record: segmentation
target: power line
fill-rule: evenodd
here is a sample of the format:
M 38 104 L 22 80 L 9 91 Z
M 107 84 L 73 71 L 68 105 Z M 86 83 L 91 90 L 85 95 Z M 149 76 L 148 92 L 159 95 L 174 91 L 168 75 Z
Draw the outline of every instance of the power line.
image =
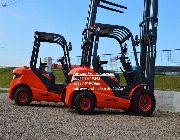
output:
M 22 1 L 24 0 L 10 0 L 12 1 L 8 1 L 0 5 L 0 7 L 4 8 L 9 6 L 12 5 L 13 5 Z

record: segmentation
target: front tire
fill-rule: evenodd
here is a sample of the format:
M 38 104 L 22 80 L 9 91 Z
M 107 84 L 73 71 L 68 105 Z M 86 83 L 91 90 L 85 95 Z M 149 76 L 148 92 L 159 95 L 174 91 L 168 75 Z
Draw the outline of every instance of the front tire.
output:
M 30 90 L 28 88 L 24 87 L 19 87 L 15 92 L 14 96 L 15 102 L 16 104 L 20 106 L 24 106 L 29 105 L 32 101 L 32 94 Z
M 81 92 L 76 96 L 75 101 L 75 109 L 79 114 L 84 115 L 88 115 L 93 114 L 93 113 L 95 106 L 95 99 L 93 95 L 91 95 L 93 94 L 87 91 L 83 91 Z
M 145 116 L 147 117 L 151 115 L 154 111 L 156 106 L 156 102 L 154 94 L 149 93 L 149 91 L 144 89 L 140 90 L 138 90 L 135 94 L 132 100 L 133 113 L 136 115 L 141 116 Z

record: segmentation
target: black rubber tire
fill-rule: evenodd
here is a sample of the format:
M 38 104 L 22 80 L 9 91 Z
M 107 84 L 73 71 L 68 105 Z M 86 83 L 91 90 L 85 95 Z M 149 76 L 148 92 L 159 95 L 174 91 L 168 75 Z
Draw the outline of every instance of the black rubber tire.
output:
M 24 87 L 20 87 L 16 89 L 14 96 L 15 103 L 20 106 L 25 106 L 29 105 L 32 101 L 32 93 L 31 92 L 28 88 Z M 21 102 L 19 98 L 19 94 L 22 93 L 23 92 L 27 93 L 28 97 L 27 95 L 28 98 L 26 102 Z
M 74 106 L 75 104 L 75 109 L 79 114 L 84 115 L 88 115 L 93 114 L 95 106 L 95 99 L 91 92 L 85 91 L 81 91 L 75 98 L 75 102 Z M 88 98 L 90 102 L 90 106 L 89 109 L 85 110 L 82 108 L 81 109 L 81 104 L 80 106 L 82 99 L 85 99 L 83 98 Z
M 132 110 L 134 115 L 149 117 L 154 111 L 156 107 L 156 100 L 154 94 L 149 93 L 149 91 L 144 89 L 136 91 L 135 95 L 133 96 L 132 103 L 132 109 L 134 110 Z M 141 97 L 144 96 L 144 95 L 149 97 L 150 101 L 151 99 L 151 104 L 150 108 L 146 111 L 143 111 L 140 106 L 139 104 L 140 100 Z
M 125 112 L 125 114 L 129 115 L 134 114 L 132 109 L 128 109 L 124 110 Z
M 77 93 L 76 92 L 72 98 L 70 109 L 75 109 L 75 102 L 76 96 L 79 94 Z

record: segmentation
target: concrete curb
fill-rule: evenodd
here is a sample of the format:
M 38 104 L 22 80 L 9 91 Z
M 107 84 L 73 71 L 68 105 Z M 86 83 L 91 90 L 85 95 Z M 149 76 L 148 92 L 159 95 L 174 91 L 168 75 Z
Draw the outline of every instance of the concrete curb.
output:
M 156 109 L 156 110 L 163 111 L 174 112 L 178 113 L 176 112 L 180 112 L 180 92 L 170 91 L 165 91 L 155 90 L 156 104 L 157 102 Z

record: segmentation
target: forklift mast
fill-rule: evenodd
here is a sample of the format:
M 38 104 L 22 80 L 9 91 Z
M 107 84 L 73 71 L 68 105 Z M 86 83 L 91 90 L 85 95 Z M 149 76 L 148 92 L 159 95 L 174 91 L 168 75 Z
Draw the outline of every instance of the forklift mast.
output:
M 111 2 L 110 2 L 106 0 L 90 0 L 89 8 L 88 13 L 86 28 L 85 32 L 83 32 L 82 47 L 82 53 L 81 66 L 85 66 L 90 67 L 91 65 L 91 59 L 93 47 L 94 37 L 94 35 L 92 35 L 90 30 L 89 29 L 93 27 L 95 24 L 97 12 L 98 7 L 108 10 L 113 11 L 119 13 L 124 13 L 124 12 L 116 8 L 125 9 L 127 9 L 127 7 Z M 111 7 L 108 7 L 108 5 L 111 6 Z M 112 6 L 114 8 L 111 8 Z
M 147 84 L 148 86 L 148 90 L 152 93 L 154 93 L 154 85 L 155 69 L 156 51 L 157 34 L 158 16 L 158 0 L 144 0 L 144 9 L 143 20 L 140 24 L 140 43 L 141 47 L 140 62 L 140 73 L 142 82 Z
M 158 0 L 144 0 L 144 6 L 143 21 L 139 24 L 140 28 L 140 39 L 137 38 L 133 41 L 136 41 L 136 47 L 139 43 L 140 45 L 140 65 L 138 68 L 139 82 L 149 85 L 147 87 L 150 92 L 154 94 L 154 84 L 155 70 L 156 50 L 157 35 L 158 15 Z M 85 66 L 90 67 L 91 65 L 91 59 L 93 47 L 94 39 L 94 34 L 92 34 L 95 24 L 97 12 L 98 7 L 115 12 L 121 13 L 125 13 L 123 11 L 116 9 L 118 8 L 123 9 L 127 9 L 127 7 L 105 0 L 90 0 L 89 8 L 86 27 L 83 33 L 82 53 L 81 66 Z M 136 61 L 139 61 L 137 59 L 136 49 L 133 48 L 134 53 Z M 108 5 L 112 7 L 110 7 L 106 6 Z M 136 62 L 137 67 L 138 63 Z

